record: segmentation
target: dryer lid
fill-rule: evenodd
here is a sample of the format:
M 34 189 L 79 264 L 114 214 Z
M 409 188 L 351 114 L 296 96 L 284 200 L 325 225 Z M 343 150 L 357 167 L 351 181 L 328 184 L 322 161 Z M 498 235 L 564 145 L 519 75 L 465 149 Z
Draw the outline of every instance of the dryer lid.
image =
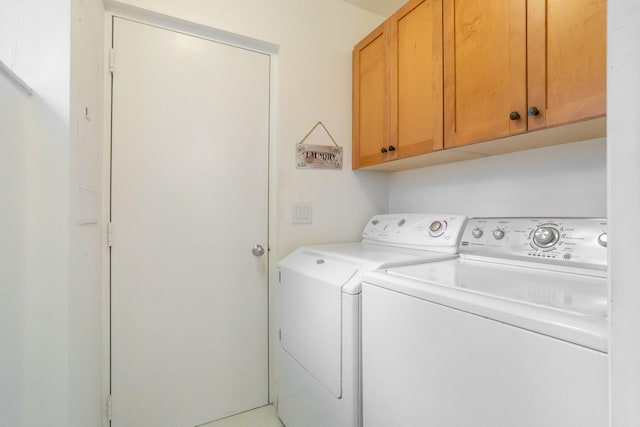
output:
M 359 272 L 357 266 L 334 258 L 321 259 L 311 253 L 300 251 L 291 255 L 280 263 L 280 282 L 277 288 L 277 305 L 280 324 L 280 341 L 282 348 L 331 393 L 337 398 L 342 397 L 342 347 L 341 343 L 342 313 L 342 286 Z
M 339 289 L 359 270 L 360 265 L 333 257 L 331 254 L 321 253 L 310 248 L 300 248 L 281 260 L 277 267 L 284 269 L 288 269 L 299 272 L 306 276 L 313 277 L 325 282 L 325 286 L 333 286 Z

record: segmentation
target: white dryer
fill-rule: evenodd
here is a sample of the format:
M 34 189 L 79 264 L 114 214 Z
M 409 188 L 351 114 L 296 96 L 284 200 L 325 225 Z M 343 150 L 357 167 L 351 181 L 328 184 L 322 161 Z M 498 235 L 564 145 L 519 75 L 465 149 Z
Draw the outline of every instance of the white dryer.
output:
M 380 268 L 409 265 L 456 258 L 459 239 L 466 219 L 462 216 L 429 214 L 389 214 L 374 216 L 366 225 L 360 243 L 301 247 L 279 262 L 279 283 L 277 287 L 276 306 L 280 345 L 276 370 L 277 386 L 277 412 L 286 427 L 358 427 L 362 425 L 361 405 L 360 354 L 360 297 L 362 272 Z
M 601 427 L 607 425 L 608 409 L 607 387 L 608 295 L 606 274 L 607 258 L 607 224 L 605 219 L 566 218 L 475 218 L 469 220 L 461 240 L 460 258 L 417 266 L 395 268 L 365 274 L 362 293 L 363 398 L 364 424 L 368 427 L 408 427 L 431 426 L 462 427 Z

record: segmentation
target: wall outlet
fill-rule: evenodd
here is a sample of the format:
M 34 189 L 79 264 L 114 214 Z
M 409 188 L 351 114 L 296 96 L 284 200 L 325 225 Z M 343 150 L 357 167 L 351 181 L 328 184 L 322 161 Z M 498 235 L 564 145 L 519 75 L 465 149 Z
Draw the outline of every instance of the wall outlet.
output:
M 312 224 L 312 204 L 308 203 L 298 202 L 293 205 L 292 220 L 292 224 Z

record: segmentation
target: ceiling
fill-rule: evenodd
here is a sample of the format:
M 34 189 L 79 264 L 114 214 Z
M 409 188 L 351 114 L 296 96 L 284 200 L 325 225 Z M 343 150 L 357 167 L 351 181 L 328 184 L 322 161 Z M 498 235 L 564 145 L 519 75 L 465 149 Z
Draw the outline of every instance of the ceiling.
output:
M 397 10 L 408 1 L 406 0 L 343 0 L 356 6 L 369 11 L 386 18 L 393 14 Z

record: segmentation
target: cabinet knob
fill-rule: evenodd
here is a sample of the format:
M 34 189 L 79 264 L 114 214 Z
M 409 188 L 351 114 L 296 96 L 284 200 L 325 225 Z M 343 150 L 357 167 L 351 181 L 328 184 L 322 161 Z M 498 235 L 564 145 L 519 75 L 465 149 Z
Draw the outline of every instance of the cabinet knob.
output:
M 527 111 L 527 115 L 530 116 L 537 116 L 539 113 L 539 111 L 537 107 L 533 106 L 534 107 L 529 107 Z
M 391 144 L 388 148 L 388 151 L 391 152 L 396 150 L 396 148 L 392 145 Z
M 384 147 L 381 148 L 381 153 L 387 153 L 388 150 Z
M 520 114 L 516 111 L 512 111 L 509 116 L 510 120 L 519 120 L 521 118 Z

